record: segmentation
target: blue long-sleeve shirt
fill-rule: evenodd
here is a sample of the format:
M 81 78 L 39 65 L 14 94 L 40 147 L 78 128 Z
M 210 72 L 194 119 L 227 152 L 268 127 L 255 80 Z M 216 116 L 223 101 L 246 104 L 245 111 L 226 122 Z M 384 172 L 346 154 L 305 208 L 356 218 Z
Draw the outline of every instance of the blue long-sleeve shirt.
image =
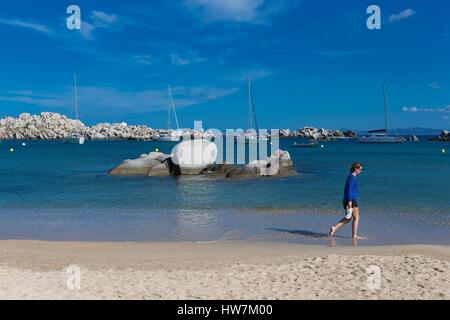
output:
M 344 201 L 347 201 L 356 200 L 358 196 L 358 183 L 356 177 L 352 174 L 350 174 L 347 179 L 345 186 L 344 193 Z

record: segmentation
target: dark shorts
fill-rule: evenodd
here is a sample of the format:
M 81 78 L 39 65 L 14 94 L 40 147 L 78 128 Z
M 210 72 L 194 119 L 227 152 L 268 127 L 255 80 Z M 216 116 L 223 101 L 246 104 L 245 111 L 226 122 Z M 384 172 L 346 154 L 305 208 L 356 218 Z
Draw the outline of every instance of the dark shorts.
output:
M 352 208 L 358 208 L 358 204 L 356 200 L 352 200 Z M 344 199 L 343 203 L 344 209 L 347 209 L 348 201 L 345 201 Z

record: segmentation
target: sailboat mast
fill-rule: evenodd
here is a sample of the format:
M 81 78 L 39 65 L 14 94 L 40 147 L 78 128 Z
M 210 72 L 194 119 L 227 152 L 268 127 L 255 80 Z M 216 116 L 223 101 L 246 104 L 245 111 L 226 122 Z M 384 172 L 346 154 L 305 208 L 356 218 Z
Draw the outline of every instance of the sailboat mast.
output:
M 249 79 L 249 103 L 250 113 L 251 129 L 253 129 L 253 123 L 256 131 L 258 135 L 258 133 L 259 129 L 256 115 L 254 103 L 253 99 L 253 95 L 251 82 Z
M 384 99 L 384 103 L 385 121 L 385 126 L 386 134 L 388 134 L 388 121 L 387 117 L 388 109 L 387 111 L 388 106 L 388 102 L 387 93 L 386 84 L 383 84 Z
M 172 108 L 174 115 L 175 121 L 177 128 L 178 131 L 180 128 L 177 115 L 175 108 L 174 99 L 173 101 L 173 97 L 171 94 L 171 102 Z
M 249 111 L 249 129 L 253 129 L 253 119 L 252 96 L 251 80 L 249 78 L 248 81 L 248 93 Z
M 168 130 L 171 130 L 171 103 L 172 97 L 171 88 L 169 84 L 168 89 Z
M 169 131 L 171 128 L 170 129 L 171 124 L 171 111 L 173 111 L 176 125 L 178 131 L 180 129 L 178 119 L 175 108 L 171 87 L 169 86 L 168 90 L 169 94 L 169 111 L 168 109 L 169 115 Z
M 77 77 L 75 73 L 74 76 L 74 103 L 76 118 L 77 122 L 79 119 L 78 103 L 77 92 Z

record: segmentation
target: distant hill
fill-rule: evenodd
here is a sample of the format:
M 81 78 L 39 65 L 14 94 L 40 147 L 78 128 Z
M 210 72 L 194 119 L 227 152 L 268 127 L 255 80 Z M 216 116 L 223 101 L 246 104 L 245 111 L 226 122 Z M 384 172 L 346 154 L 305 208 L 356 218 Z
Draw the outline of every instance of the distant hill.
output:
M 397 134 L 402 135 L 409 136 L 407 135 L 426 136 L 437 136 L 441 134 L 443 129 L 422 128 L 420 127 L 415 127 L 411 128 L 402 128 L 394 129 L 390 130 L 390 133 L 399 133 Z M 358 130 L 357 133 L 360 134 L 367 134 L 367 130 Z

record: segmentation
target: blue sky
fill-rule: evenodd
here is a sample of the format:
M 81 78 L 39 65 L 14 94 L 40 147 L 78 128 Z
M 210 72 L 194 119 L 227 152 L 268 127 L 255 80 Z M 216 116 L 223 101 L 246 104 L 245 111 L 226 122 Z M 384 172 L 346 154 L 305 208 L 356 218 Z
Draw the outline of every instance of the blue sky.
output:
M 253 80 L 255 105 L 260 126 L 266 128 L 296 128 L 308 125 L 332 128 L 373 129 L 383 125 L 383 106 L 382 83 L 386 82 L 395 127 L 417 127 L 450 128 L 450 5 L 445 1 L 398 0 L 380 1 L 349 0 L 345 1 L 303 0 L 191 0 L 170 1 L 112 0 L 59 1 L 2 0 L 0 6 L 0 116 L 16 116 L 23 112 L 36 113 L 52 111 L 74 116 L 71 91 L 73 72 L 77 72 L 81 120 L 86 123 L 125 121 L 129 123 L 165 127 L 167 120 L 167 85 L 172 85 L 181 127 L 193 127 L 193 120 L 203 120 L 205 128 L 237 128 L 246 126 L 247 108 L 247 77 Z M 82 30 L 69 30 L 66 26 L 66 8 L 73 3 L 81 7 Z M 382 30 L 368 30 L 366 8 L 372 4 L 380 5 L 382 15 Z

